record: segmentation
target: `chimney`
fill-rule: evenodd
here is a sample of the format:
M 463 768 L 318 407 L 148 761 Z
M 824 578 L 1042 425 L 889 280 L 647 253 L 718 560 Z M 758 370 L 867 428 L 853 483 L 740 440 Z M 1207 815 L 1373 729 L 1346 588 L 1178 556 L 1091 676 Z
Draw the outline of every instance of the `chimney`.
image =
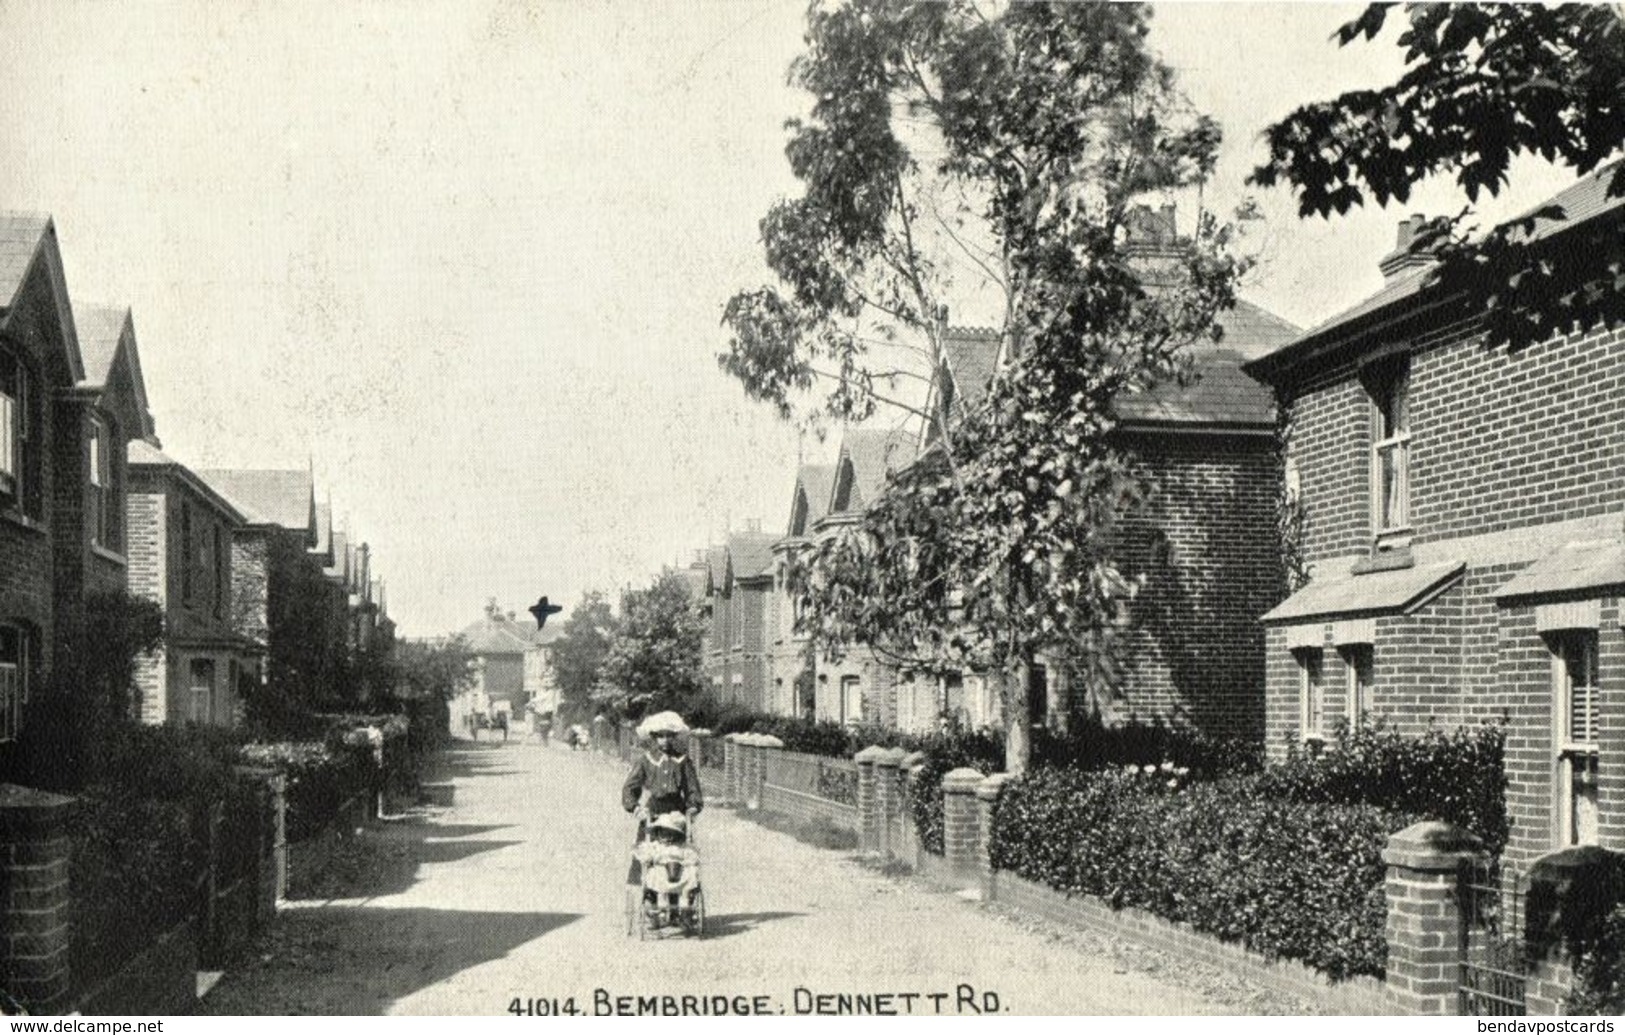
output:
M 1379 261 L 1379 268 L 1385 277 L 1385 283 L 1391 283 L 1415 270 L 1432 266 L 1438 261 L 1431 251 L 1412 251 L 1413 244 L 1427 227 L 1428 220 L 1423 214 L 1414 214 L 1398 224 L 1395 249 Z

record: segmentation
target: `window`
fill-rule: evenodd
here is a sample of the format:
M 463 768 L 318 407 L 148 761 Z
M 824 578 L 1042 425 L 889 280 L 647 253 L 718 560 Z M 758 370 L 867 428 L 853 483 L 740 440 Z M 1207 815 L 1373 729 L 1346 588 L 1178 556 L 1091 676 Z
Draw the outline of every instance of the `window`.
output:
M 192 511 L 189 503 L 183 500 L 180 509 L 181 567 L 181 594 L 183 603 L 192 603 L 194 588 L 194 570 L 196 563 L 196 545 L 193 532 Z
M 1322 674 L 1323 660 L 1322 651 L 1317 649 L 1301 649 L 1295 653 L 1300 669 L 1300 737 L 1306 741 L 1320 741 L 1324 739 L 1325 716 L 1324 711 L 1324 690 Z
M 214 662 L 210 659 L 194 659 L 189 665 L 189 705 L 187 718 L 191 721 L 207 725 L 211 720 L 215 670 Z
M 28 638 L 25 630 L 17 625 L 0 624 L 0 742 L 16 741 L 21 728 L 23 705 L 27 702 L 29 677 L 28 664 Z
M 1028 683 L 1027 689 L 1030 724 L 1035 727 L 1045 726 L 1048 720 L 1049 700 L 1049 682 L 1047 668 L 1041 664 L 1033 664 L 1027 669 Z
M 1349 730 L 1360 729 L 1371 707 L 1371 692 L 1373 680 L 1373 651 L 1369 643 L 1342 647 L 1342 652 L 1347 674 L 1347 719 Z
M 31 478 L 33 438 L 30 405 L 28 371 L 17 358 L 0 352 L 0 501 L 7 502 L 24 512 L 33 513 L 35 491 Z
M 228 564 L 222 527 L 217 524 L 212 527 L 213 552 L 214 608 L 214 617 L 224 618 L 226 601 L 228 594 L 228 578 L 227 574 Z
M 1599 697 L 1597 634 L 1594 630 L 1577 630 L 1560 633 L 1552 640 L 1555 717 L 1557 729 L 1557 841 L 1560 847 L 1598 843 Z
M 111 438 L 108 427 L 102 420 L 92 417 L 89 441 L 89 505 L 93 519 L 93 544 L 115 549 L 118 542 L 117 509 L 111 474 Z
M 732 625 L 732 644 L 736 647 L 742 646 L 744 641 L 745 612 L 743 591 L 737 591 L 731 595 Z
M 1408 446 L 1410 441 L 1409 420 L 1410 371 L 1408 358 L 1400 357 L 1370 368 L 1367 373 L 1367 383 L 1373 404 L 1373 427 L 1371 453 L 1371 470 L 1374 531 L 1378 536 L 1408 528 L 1410 495 Z
M 846 726 L 858 726 L 863 720 L 863 698 L 860 678 L 855 676 L 846 676 L 840 680 L 840 712 L 839 721 Z

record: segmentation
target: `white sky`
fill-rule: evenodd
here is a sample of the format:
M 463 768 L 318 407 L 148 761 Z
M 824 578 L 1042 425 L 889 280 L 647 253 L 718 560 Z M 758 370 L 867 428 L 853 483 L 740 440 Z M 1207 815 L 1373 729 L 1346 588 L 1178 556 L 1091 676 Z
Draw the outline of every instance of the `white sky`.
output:
M 787 521 L 798 437 L 717 370 L 721 307 L 732 291 L 764 282 L 756 224 L 773 200 L 796 190 L 783 158 L 784 121 L 804 105 L 784 75 L 801 46 L 803 3 L 746 0 L 532 3 L 521 0 L 315 0 L 307 2 L 0 0 L 0 208 L 53 213 L 74 301 L 131 305 L 152 408 L 166 451 L 192 466 L 316 467 L 318 489 L 355 536 L 371 542 L 393 616 L 411 636 L 456 629 L 477 618 L 487 596 L 520 610 L 542 593 L 568 606 L 588 588 L 638 584 L 752 517 L 775 529 Z M 1245 192 L 1240 181 L 1262 155 L 1258 132 L 1297 103 L 1393 78 L 1400 61 L 1391 43 L 1338 49 L 1327 36 L 1360 9 L 1346 5 L 1159 5 L 1153 37 L 1196 104 L 1222 121 L 1228 142 L 1210 198 L 1228 207 Z M 1263 196 L 1265 259 L 1246 295 L 1301 325 L 1317 322 L 1375 290 L 1399 210 L 1303 224 L 1283 191 Z M 1527 166 L 1485 216 L 1502 218 L 1567 185 L 1570 175 Z M 1446 184 L 1419 193 L 1410 209 L 1439 213 L 1465 204 Z

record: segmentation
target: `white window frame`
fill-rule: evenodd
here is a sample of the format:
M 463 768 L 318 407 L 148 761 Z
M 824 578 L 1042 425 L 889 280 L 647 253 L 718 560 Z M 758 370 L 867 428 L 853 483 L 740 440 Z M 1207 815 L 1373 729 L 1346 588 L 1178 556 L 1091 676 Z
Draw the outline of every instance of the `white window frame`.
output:
M 1366 716 L 1371 710 L 1371 697 L 1374 686 L 1374 650 L 1371 644 L 1352 643 L 1340 648 L 1346 671 L 1346 716 L 1349 730 L 1358 730 L 1364 725 Z M 1361 681 L 1361 662 L 1365 667 L 1365 682 Z
M 853 727 L 861 725 L 863 718 L 863 693 L 861 676 L 842 676 L 838 685 L 839 722 L 844 726 Z
M 187 671 L 188 689 L 188 720 L 205 725 L 212 723 L 213 701 L 215 689 L 216 667 L 212 658 L 194 658 L 189 662 Z M 209 683 L 205 686 L 198 683 L 198 675 L 201 666 L 207 666 Z M 200 702 L 202 706 L 202 716 L 198 715 Z
M 1293 652 L 1299 668 L 1299 733 L 1301 741 L 1307 743 L 1322 743 L 1326 739 L 1325 728 L 1325 705 L 1324 648 L 1298 648 Z
M 1411 494 L 1409 457 L 1411 368 L 1408 357 L 1392 357 L 1371 372 L 1374 380 L 1370 387 L 1372 429 L 1370 455 L 1371 523 L 1373 535 L 1378 538 L 1405 532 L 1411 528 Z M 1384 473 L 1386 460 L 1390 459 L 1394 466 L 1394 505 L 1390 507 Z M 1392 429 L 1388 428 L 1388 417 L 1397 395 L 1406 401 Z M 1390 513 L 1394 513 L 1394 521 L 1388 521 Z
M 1601 703 L 1599 635 L 1596 629 L 1561 630 L 1552 634 L 1553 718 L 1556 745 L 1554 772 L 1554 840 L 1557 847 L 1598 844 L 1597 777 L 1600 769 L 1599 712 Z M 1581 821 L 1575 789 L 1577 778 L 1589 775 L 1591 788 L 1591 815 L 1588 824 Z M 1571 661 L 1578 661 L 1582 678 L 1586 679 L 1582 721 L 1576 722 L 1576 688 Z
M 27 462 L 26 455 L 30 432 L 28 416 L 28 373 L 20 359 L 8 353 L 0 353 L 0 364 L 5 364 L 12 374 L 13 386 L 10 392 L 0 388 L 0 491 L 13 496 L 18 510 L 22 511 Z
M 88 480 L 92 496 L 93 522 L 93 543 L 106 548 L 116 544 L 116 516 L 112 498 L 111 455 L 111 436 L 108 424 L 99 417 L 91 416 L 90 421 L 90 433 L 88 443 Z

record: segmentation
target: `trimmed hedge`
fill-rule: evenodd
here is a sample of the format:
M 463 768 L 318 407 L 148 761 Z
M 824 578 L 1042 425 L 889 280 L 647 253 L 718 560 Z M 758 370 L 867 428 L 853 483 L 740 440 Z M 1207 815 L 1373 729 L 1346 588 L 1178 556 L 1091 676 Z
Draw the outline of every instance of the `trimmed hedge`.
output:
M 253 764 L 277 770 L 285 776 L 286 836 L 289 842 L 298 842 L 317 835 L 327 828 L 338 814 L 344 802 L 366 786 L 368 762 L 360 752 L 340 749 L 318 742 L 247 745 L 242 753 Z
M 1298 959 L 1336 979 L 1362 974 L 1382 976 L 1385 963 L 1384 867 L 1380 856 L 1389 836 L 1415 817 L 1371 806 L 1269 800 L 1259 795 L 1255 777 L 1184 785 L 1169 768 L 1135 766 L 1092 772 L 1073 769 L 1039 769 L 1012 783 L 994 811 L 991 849 L 994 866 L 1067 893 L 1093 895 L 1114 907 L 1133 906 L 1245 946 L 1268 957 Z
M 1269 767 L 1260 775 L 1259 792 L 1264 796 L 1302 802 L 1374 805 L 1393 811 L 1450 822 L 1480 837 L 1490 855 L 1498 857 L 1508 838 L 1509 822 L 1505 803 L 1504 726 L 1494 724 L 1456 728 L 1448 732 L 1432 727 L 1419 737 L 1406 737 L 1380 724 L 1354 731 L 1342 726 L 1322 751 L 1310 754 L 1295 746 L 1286 761 Z

